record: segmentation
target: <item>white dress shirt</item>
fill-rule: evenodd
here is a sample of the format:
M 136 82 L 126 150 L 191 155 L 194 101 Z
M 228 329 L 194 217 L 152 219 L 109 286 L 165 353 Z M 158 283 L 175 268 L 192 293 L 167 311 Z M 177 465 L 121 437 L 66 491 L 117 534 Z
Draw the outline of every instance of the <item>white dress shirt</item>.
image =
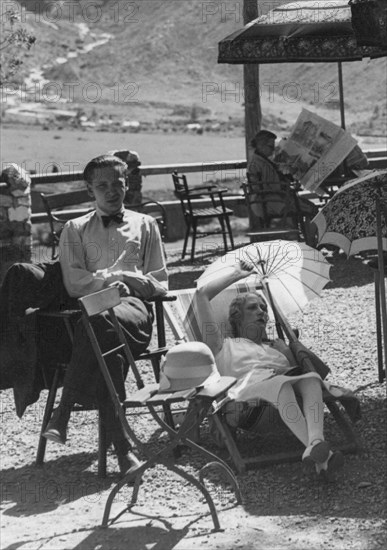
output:
M 104 227 L 101 217 L 103 213 L 97 209 L 96 210 L 76 219 L 67 222 L 61 234 L 59 246 L 59 257 L 65 286 L 70 296 L 79 297 L 101 290 L 111 282 L 118 280 L 125 282 L 133 295 L 145 298 L 166 292 L 168 277 L 162 243 L 156 220 L 150 216 L 129 210 L 123 209 L 124 216 L 122 223 L 111 222 L 108 227 Z

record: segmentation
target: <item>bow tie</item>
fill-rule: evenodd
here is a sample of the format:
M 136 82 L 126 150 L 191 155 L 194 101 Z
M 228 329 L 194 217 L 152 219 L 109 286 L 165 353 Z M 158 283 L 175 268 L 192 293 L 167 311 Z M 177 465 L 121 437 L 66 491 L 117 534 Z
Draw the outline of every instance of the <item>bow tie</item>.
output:
M 118 224 L 122 223 L 124 214 L 123 212 L 118 212 L 118 213 L 111 215 L 102 215 L 101 217 L 103 224 L 105 228 L 109 226 L 109 224 L 113 221 L 117 223 Z

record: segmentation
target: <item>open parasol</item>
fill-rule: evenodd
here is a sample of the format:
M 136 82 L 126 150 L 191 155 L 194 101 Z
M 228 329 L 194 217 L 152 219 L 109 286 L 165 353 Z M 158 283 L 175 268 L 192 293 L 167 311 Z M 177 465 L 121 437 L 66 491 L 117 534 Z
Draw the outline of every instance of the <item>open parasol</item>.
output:
M 384 343 L 384 357 L 385 367 L 387 367 L 387 323 L 385 282 L 384 278 L 385 268 L 384 254 L 387 250 L 387 170 L 374 170 L 366 175 L 352 180 L 339 189 L 313 220 L 317 227 L 318 233 L 318 244 L 332 244 L 340 248 L 349 256 L 362 252 L 376 250 L 378 254 L 377 270 L 379 295 L 377 299 L 380 303 Z M 379 370 L 382 359 L 381 346 L 378 346 Z M 377 323 L 378 321 L 378 306 L 377 308 Z
M 198 288 L 217 278 L 220 271 L 230 268 L 238 261 L 243 260 L 250 262 L 254 265 L 254 272 L 244 280 L 243 284 L 253 289 L 261 287 L 264 294 L 272 308 L 277 325 L 277 329 L 282 328 L 291 342 L 297 340 L 286 320 L 285 315 L 302 311 L 310 300 L 319 297 L 323 288 L 329 281 L 329 271 L 331 267 L 324 257 L 322 253 L 301 242 L 278 240 L 270 241 L 251 244 L 229 252 L 210 265 L 196 282 Z M 240 292 L 240 282 L 232 285 L 223 292 L 229 294 L 231 289 L 235 288 L 235 293 Z M 224 301 L 222 292 L 215 298 L 221 308 Z M 228 305 L 231 300 L 227 300 Z

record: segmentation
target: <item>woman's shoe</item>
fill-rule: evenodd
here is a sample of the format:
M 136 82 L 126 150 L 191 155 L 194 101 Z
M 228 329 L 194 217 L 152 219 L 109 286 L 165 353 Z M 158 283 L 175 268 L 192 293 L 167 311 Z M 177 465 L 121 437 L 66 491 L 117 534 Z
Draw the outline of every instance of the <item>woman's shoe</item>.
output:
M 330 447 L 327 441 L 320 440 L 316 440 L 306 448 L 302 456 L 302 461 L 306 463 L 312 463 L 317 465 L 318 464 L 324 463 L 328 460 L 330 451 Z

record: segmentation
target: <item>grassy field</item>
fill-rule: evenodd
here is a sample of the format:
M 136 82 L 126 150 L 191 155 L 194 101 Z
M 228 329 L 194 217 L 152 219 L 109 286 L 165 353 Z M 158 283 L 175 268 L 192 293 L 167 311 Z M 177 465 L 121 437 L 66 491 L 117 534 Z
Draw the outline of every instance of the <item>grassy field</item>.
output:
M 14 127 L 12 128 L 3 128 L 1 132 L 1 163 L 14 162 L 30 170 L 41 172 L 51 172 L 54 162 L 60 170 L 66 171 L 70 169 L 82 170 L 87 162 L 93 157 L 114 149 L 127 149 L 137 151 L 143 165 L 219 161 L 245 158 L 244 137 L 227 137 L 215 135 L 114 133 L 76 130 L 55 130 L 45 131 L 40 127 Z M 161 194 L 172 189 L 171 176 L 147 177 L 143 182 L 144 192 L 160 190 Z M 202 181 L 202 174 L 191 174 L 189 179 L 194 185 Z

